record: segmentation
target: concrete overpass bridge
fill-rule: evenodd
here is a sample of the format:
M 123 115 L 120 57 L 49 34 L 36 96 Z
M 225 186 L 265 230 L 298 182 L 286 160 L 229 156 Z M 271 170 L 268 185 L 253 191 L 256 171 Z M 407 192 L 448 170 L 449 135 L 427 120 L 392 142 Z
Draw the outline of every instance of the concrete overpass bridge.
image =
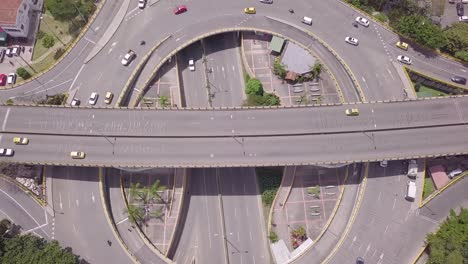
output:
M 220 167 L 249 166 L 318 165 L 381 160 L 386 159 L 401 159 L 464 154 L 468 153 L 468 96 L 430 99 L 329 105 L 317 107 L 244 109 L 239 108 L 225 109 L 150 110 L 134 109 L 4 106 L 0 107 L 0 114 L 3 118 L 1 134 L 3 147 L 15 149 L 15 157 L 1 159 L 8 161 L 24 163 L 79 166 L 160 167 Z M 15 146 L 12 141 L 13 136 L 25 136 L 31 138 L 28 146 Z M 69 155 L 70 151 L 86 151 L 86 158 L 82 160 L 72 160 Z M 359 108 L 360 116 L 345 116 L 346 108 Z

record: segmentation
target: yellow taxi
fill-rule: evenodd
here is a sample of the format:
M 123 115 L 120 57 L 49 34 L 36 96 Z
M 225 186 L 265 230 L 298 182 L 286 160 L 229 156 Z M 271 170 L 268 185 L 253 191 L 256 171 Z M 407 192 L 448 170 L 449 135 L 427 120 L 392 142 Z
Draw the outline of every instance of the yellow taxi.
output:
M 105 102 L 106 104 L 110 104 L 112 101 L 114 94 L 110 92 L 107 92 L 105 96 Z
M 250 8 L 245 8 L 244 11 L 246 14 L 256 14 L 256 9 L 253 7 L 248 7 Z
M 86 155 L 85 152 L 73 151 L 70 154 L 71 158 L 76 159 L 84 159 Z
M 409 45 L 407 45 L 409 44 L 401 41 L 398 41 L 396 44 L 397 47 L 404 50 L 408 50 Z
M 347 116 L 355 116 L 359 115 L 359 110 L 357 108 L 354 108 L 350 109 L 346 109 L 345 112 Z
M 29 139 L 24 137 L 14 137 L 13 140 L 14 144 L 19 145 L 27 145 L 29 143 Z

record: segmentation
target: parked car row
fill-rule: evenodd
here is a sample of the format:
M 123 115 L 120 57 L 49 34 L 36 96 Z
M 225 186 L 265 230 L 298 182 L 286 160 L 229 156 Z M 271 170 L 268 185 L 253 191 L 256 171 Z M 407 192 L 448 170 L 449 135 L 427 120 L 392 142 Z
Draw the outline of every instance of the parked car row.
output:
M 24 52 L 25 48 L 26 47 L 22 46 L 14 45 L 16 46 L 12 46 L 8 47 L 5 49 L 0 50 L 0 61 L 1 63 L 6 55 L 8 57 L 19 56 L 21 52 Z
M 14 85 L 16 82 L 17 77 L 16 73 L 9 73 L 8 75 L 2 74 L 0 74 L 0 86 L 10 85 Z
M 97 92 L 93 92 L 88 100 L 88 103 L 91 105 L 96 105 L 97 101 L 98 101 L 99 95 Z M 105 96 L 105 100 L 103 101 L 107 104 L 109 104 L 112 102 L 114 95 L 112 92 L 107 92 Z M 75 98 L 73 98 L 71 104 L 71 106 L 78 106 L 82 103 L 81 102 L 79 99 Z

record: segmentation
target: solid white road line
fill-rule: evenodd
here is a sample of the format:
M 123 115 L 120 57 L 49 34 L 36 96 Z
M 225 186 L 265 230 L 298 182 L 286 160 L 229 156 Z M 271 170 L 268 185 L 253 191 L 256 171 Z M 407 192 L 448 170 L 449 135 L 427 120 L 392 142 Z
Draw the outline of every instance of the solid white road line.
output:
M 73 86 L 75 83 L 78 77 L 85 66 L 85 64 L 83 64 L 80 68 L 78 72 L 75 76 L 75 77 L 72 82 L 68 91 L 71 91 L 73 87 Z
M 128 217 L 126 217 L 126 218 L 118 222 L 116 225 L 118 225 L 128 220 Z
M 10 112 L 10 108 L 8 108 L 6 113 L 5 116 L 2 126 L 2 131 L 5 131 L 5 129 L 8 118 Z
M 9 198 L 27 214 L 38 226 L 40 225 L 38 221 L 25 209 L 22 205 L 11 196 L 7 193 L 1 189 L 0 190 L 3 193 Z

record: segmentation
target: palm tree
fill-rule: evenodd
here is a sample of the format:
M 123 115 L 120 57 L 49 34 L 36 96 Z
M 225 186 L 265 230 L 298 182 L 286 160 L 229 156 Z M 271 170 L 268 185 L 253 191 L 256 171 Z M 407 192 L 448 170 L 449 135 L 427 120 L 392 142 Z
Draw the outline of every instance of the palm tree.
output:
M 128 204 L 128 206 L 125 211 L 128 215 L 129 221 L 133 224 L 138 224 L 142 222 L 144 218 L 144 214 L 142 208 L 138 206 L 132 204 Z
M 163 220 L 161 219 L 164 215 L 164 214 L 161 209 L 159 209 L 154 211 L 153 211 L 149 213 L 150 217 L 152 217 L 157 218 Z
M 145 205 L 147 201 L 147 191 L 144 189 L 147 187 L 142 188 L 139 182 L 135 183 L 131 183 L 129 193 L 131 198 L 135 199 L 142 200 Z
M 147 200 L 151 200 L 155 197 L 157 197 L 158 202 L 162 202 L 165 203 L 164 199 L 162 197 L 159 193 L 164 191 L 168 188 L 166 186 L 162 185 L 160 185 L 160 180 L 158 179 L 157 181 L 152 184 L 148 191 L 149 199 Z

